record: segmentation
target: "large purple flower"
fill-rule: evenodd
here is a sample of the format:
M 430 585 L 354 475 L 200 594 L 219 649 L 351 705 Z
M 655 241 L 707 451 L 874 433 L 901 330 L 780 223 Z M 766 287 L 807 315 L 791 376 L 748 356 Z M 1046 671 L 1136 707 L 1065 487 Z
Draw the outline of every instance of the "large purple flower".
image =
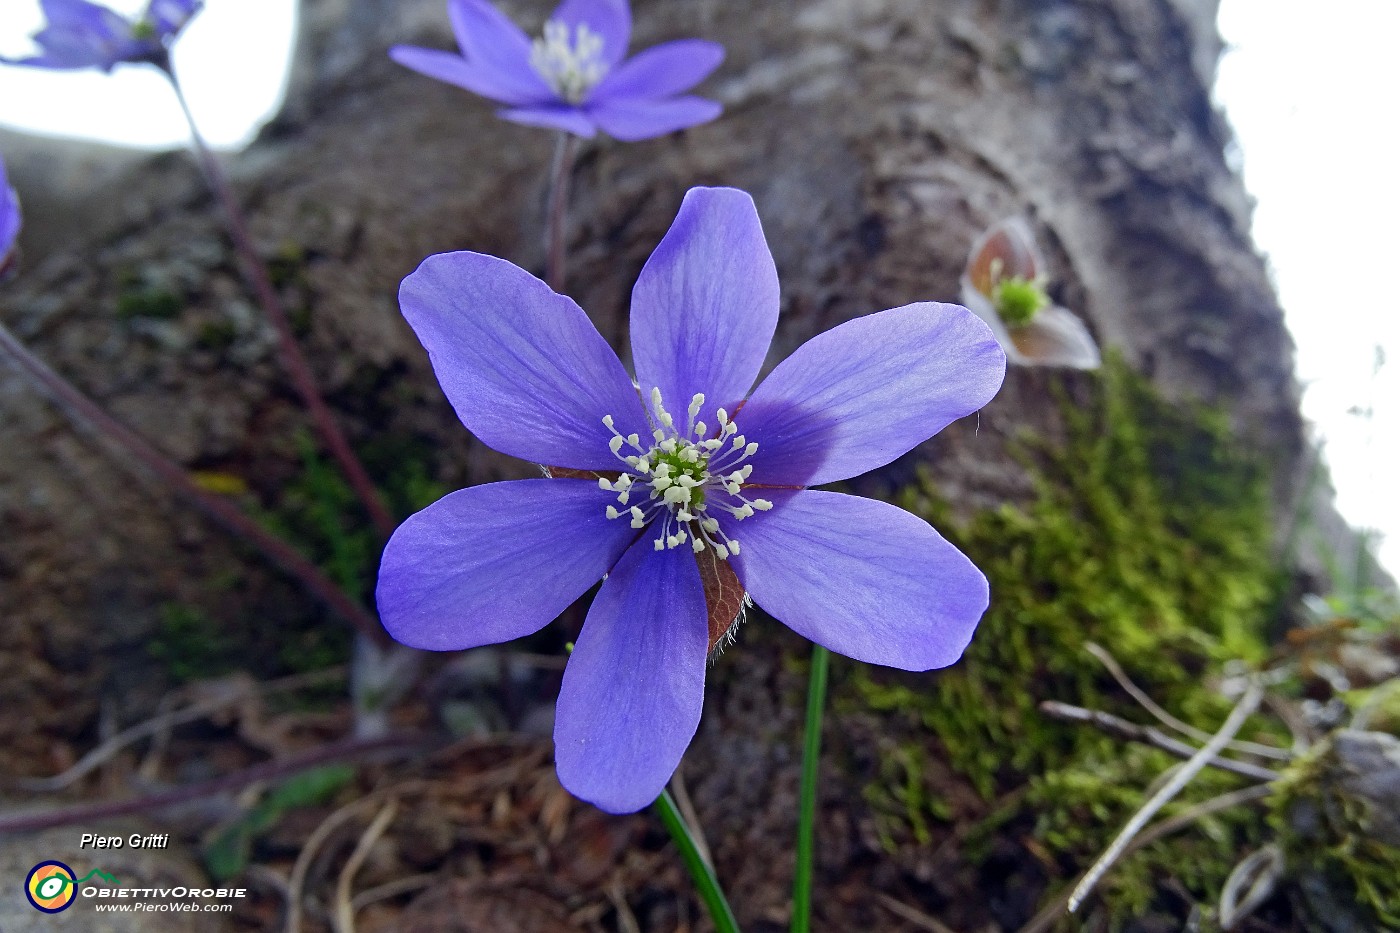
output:
M 9 184 L 4 160 L 0 157 L 0 274 L 4 273 L 10 264 L 15 242 L 21 226 L 21 212 L 17 194 Z
M 542 37 L 533 40 L 485 0 L 448 0 L 448 11 L 462 55 L 411 46 L 395 46 L 389 53 L 395 61 L 426 75 L 459 86 L 505 105 L 499 116 L 515 122 L 559 129 L 590 139 L 598 129 L 622 141 L 642 140 L 710 121 L 719 115 L 721 107 L 713 101 L 682 94 L 709 75 L 725 57 L 722 45 L 699 40 L 682 40 L 659 44 L 625 60 L 632 22 L 627 0 L 563 0 L 545 26 Z
M 99 69 L 109 72 L 120 63 L 145 63 L 162 64 L 167 60 L 169 44 L 203 4 L 203 0 L 150 0 L 145 11 L 134 19 L 127 18 L 106 7 L 84 0 L 39 0 L 47 21 L 45 27 L 32 37 L 40 53 L 21 59 L 0 59 L 7 63 L 57 70 Z
M 403 281 L 401 309 L 427 349 L 441 385 L 467 428 L 496 450 L 550 466 L 556 478 L 493 483 L 453 493 L 404 522 L 385 549 L 377 594 L 381 619 L 396 640 L 424 649 L 453 650 L 506 641 L 536 632 L 604 576 L 564 675 L 555 728 L 557 769 L 566 789 L 610 812 L 631 812 L 650 803 L 667 782 L 699 724 L 708 654 L 742 609 L 742 592 L 801 635 L 854 659 L 910 670 L 944 667 L 959 658 L 988 602 L 987 581 L 971 562 L 921 519 L 886 503 L 803 487 L 849 478 L 886 464 L 991 399 L 1004 379 L 1005 356 L 987 326 L 961 306 L 920 302 L 853 320 L 807 342 L 752 390 L 778 319 L 777 275 L 752 200 L 741 190 L 696 188 L 687 194 L 675 222 L 642 271 L 632 294 L 631 337 L 637 372 L 636 385 L 578 305 L 507 261 L 469 252 L 434 255 Z

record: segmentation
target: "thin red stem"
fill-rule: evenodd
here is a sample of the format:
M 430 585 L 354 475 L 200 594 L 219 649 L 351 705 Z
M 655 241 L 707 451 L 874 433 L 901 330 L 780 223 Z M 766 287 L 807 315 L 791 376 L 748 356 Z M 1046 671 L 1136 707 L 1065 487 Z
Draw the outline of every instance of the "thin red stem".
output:
M 266 265 L 255 248 L 246 220 L 217 158 L 200 133 L 182 89 L 172 69 L 162 68 L 170 82 L 189 125 L 194 149 L 210 186 L 223 208 L 230 236 L 246 277 L 258 302 L 274 328 L 283 362 L 324 443 L 341 468 L 381 537 L 386 540 L 398 525 L 363 465 L 351 447 L 320 392 L 309 364 L 294 335 L 290 320 L 273 284 Z
M 571 133 L 562 132 L 556 147 L 552 168 L 547 220 L 546 247 L 547 258 L 546 275 L 547 284 L 556 292 L 563 293 L 566 275 L 566 242 L 565 225 L 568 205 L 570 181 L 578 148 L 578 138 Z
M 0 323 L 0 348 L 11 357 L 28 377 L 75 420 L 90 427 L 160 479 L 180 497 L 226 529 L 255 547 L 277 566 L 300 581 L 324 604 L 355 626 L 357 630 L 380 645 L 389 645 L 389 639 L 377 619 L 348 596 L 313 563 L 280 538 L 266 530 L 229 502 L 206 491 L 193 481 L 183 468 L 163 455 L 140 436 L 116 420 L 33 354 L 6 328 Z

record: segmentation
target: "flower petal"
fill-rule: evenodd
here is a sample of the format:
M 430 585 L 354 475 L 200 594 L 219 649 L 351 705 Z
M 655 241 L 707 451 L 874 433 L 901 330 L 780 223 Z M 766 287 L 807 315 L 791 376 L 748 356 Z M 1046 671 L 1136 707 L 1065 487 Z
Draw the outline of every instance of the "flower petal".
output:
M 390 58 L 400 64 L 437 80 L 452 84 L 501 103 L 516 105 L 535 103 L 549 96 L 547 90 L 526 93 L 515 80 L 502 80 L 500 72 L 469 61 L 460 55 L 435 49 L 401 45 L 392 47 L 389 51 Z
M 565 671 L 557 709 L 555 733 L 557 771 L 561 782 L 571 793 L 611 813 L 629 813 L 647 806 L 657 797 L 673 773 L 696 731 L 701 716 L 708 647 L 705 600 L 694 557 L 689 547 L 654 551 L 651 536 L 644 535 L 623 557 L 598 593 Z
M 507 261 L 477 253 L 457 252 L 430 256 L 404 280 L 399 293 L 402 311 L 428 351 L 439 382 L 466 427 L 488 445 L 504 453 L 545 464 L 580 469 L 615 470 L 619 465 L 608 446 L 611 435 L 600 419 L 611 414 L 621 434 L 651 434 L 635 389 L 618 359 L 584 313 L 571 299 L 554 293 L 543 282 Z
M 723 60 L 726 51 L 721 44 L 702 40 L 688 39 L 664 43 L 647 49 L 621 63 L 602 80 L 593 91 L 592 100 L 597 101 L 627 98 L 654 100 L 685 92 L 708 76 Z
M 563 0 L 549 19 L 568 25 L 572 36 L 577 25 L 584 24 L 603 40 L 602 58 L 610 66 L 616 65 L 625 55 L 630 40 L 631 16 L 627 0 Z
M 812 486 L 852 477 L 891 462 L 955 420 L 982 408 L 1002 386 L 1006 357 L 988 327 L 966 308 L 952 304 L 920 303 L 856 318 L 811 339 L 780 365 L 756 389 L 737 420 L 742 433 L 760 446 L 752 459 L 754 484 Z
M 485 0 L 449 0 L 448 10 L 454 33 L 465 58 L 483 71 L 491 74 L 496 86 L 510 89 L 510 98 L 498 98 L 510 103 L 554 100 L 555 94 L 530 63 L 531 39 L 507 17 Z
M 596 134 L 596 125 L 576 106 L 562 103 L 503 110 L 498 112 L 499 116 L 507 120 L 525 125 L 538 126 L 566 131 L 583 138 L 593 138 Z
M 742 551 L 729 559 L 756 604 L 801 635 L 836 652 L 861 661 L 915 671 L 944 667 L 959 659 L 988 604 L 988 582 L 970 560 L 940 536 L 931 526 L 909 513 L 883 502 L 827 492 L 774 490 L 769 496 L 775 508 L 726 527 L 742 543 Z
M 1025 364 L 1025 360 L 1017 349 L 1005 325 L 991 300 L 978 290 L 968 275 L 964 274 L 960 281 L 961 287 L 960 296 L 965 306 L 979 317 L 988 327 L 1012 363 Z
M 22 225 L 22 212 L 18 196 L 14 189 L 10 186 L 4 161 L 0 157 L 0 275 L 7 268 L 11 253 Z
M 383 555 L 376 595 L 381 621 L 392 636 L 406 645 L 429 650 L 458 650 L 512 640 L 535 632 L 555 618 L 611 568 L 636 535 L 626 521 L 606 519 L 605 509 L 612 496 L 586 480 L 537 479 L 481 485 L 454 492 L 409 518 L 393 535 Z
M 627 142 L 645 140 L 708 122 L 721 115 L 722 108 L 717 102 L 694 96 L 684 96 L 662 100 L 648 100 L 633 98 L 606 99 L 588 102 L 587 113 L 600 129 L 616 139 Z
M 1027 325 L 1010 330 L 1010 338 L 1022 361 L 1029 365 L 1056 366 L 1086 370 L 1098 369 L 1102 362 L 1098 346 L 1080 319 L 1063 307 L 1053 305 L 1042 309 Z
M 779 302 L 777 273 L 753 202 L 747 192 L 726 188 L 693 188 L 686 194 L 674 223 L 642 269 L 631 296 L 631 340 L 637 375 L 643 398 L 649 398 L 653 387 L 659 388 L 669 412 L 682 420 L 693 395 L 703 392 L 707 398 L 706 413 L 742 400 L 759 372 L 776 326 Z

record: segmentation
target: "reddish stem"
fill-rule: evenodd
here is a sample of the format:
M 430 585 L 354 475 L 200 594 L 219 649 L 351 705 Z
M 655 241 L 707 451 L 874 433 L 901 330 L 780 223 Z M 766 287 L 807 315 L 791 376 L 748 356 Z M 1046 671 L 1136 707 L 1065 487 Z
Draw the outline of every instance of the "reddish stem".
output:
M 140 436 L 116 420 L 33 354 L 6 328 L 0 323 L 0 349 L 10 355 L 27 376 L 74 419 L 88 425 L 168 485 L 175 493 L 226 529 L 255 547 L 280 568 L 303 583 L 324 604 L 351 623 L 364 635 L 382 646 L 390 643 L 377 619 L 349 597 L 314 564 L 280 538 L 266 530 L 229 502 L 206 491 L 191 479 L 184 469 L 163 455 Z
M 290 320 L 273 284 L 266 265 L 254 246 L 246 220 L 217 158 L 200 133 L 182 89 L 172 69 L 161 67 L 170 82 L 189 125 L 194 149 L 210 186 L 223 208 L 230 236 L 246 277 L 256 297 L 275 330 L 281 355 L 295 388 L 309 412 L 328 450 L 338 463 L 367 511 L 381 538 L 386 539 L 394 532 L 397 524 L 363 465 L 351 447 L 318 389 L 310 366 L 294 335 Z
M 566 131 L 561 133 L 553 159 L 547 221 L 546 246 L 547 259 L 546 282 L 557 293 L 563 293 L 566 274 L 565 222 L 568 208 L 569 186 L 578 146 L 578 138 Z

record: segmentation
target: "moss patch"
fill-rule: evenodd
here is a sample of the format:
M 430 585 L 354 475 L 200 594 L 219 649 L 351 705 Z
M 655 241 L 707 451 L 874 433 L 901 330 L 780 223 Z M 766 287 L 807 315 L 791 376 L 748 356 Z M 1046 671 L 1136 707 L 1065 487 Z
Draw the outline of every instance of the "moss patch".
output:
M 1213 732 L 1228 712 L 1230 703 L 1202 683 L 1227 660 L 1261 661 L 1267 651 L 1264 631 L 1279 579 L 1270 558 L 1271 529 L 1266 469 L 1238 445 L 1221 413 L 1202 407 L 1167 403 L 1120 361 L 1110 360 L 1088 399 L 1059 398 L 1066 429 L 1062 446 L 1027 439 L 1021 455 L 1036 479 L 1037 498 L 1028 505 L 984 512 L 958 527 L 928 476 L 901 492 L 898 503 L 942 529 L 985 572 L 991 584 L 992 603 L 963 661 L 940 675 L 914 677 L 866 668 L 853 678 L 861 700 L 935 736 L 948 761 L 987 801 L 1019 788 L 1018 811 L 1034 819 L 1034 838 L 1052 877 L 1069 878 L 1097 854 L 1143 799 L 1141 791 L 1172 762 L 1164 754 L 1106 737 L 1091 727 L 1058 723 L 1038 712 L 1037 703 L 1050 698 L 1141 719 L 1144 715 L 1113 683 L 1102 665 L 1084 650 L 1086 640 L 1104 646 L 1148 693 L 1181 718 Z M 1261 835 L 1258 815 L 1243 813 L 1149 848 L 1114 871 L 1104 891 L 1111 915 L 1122 918 L 1144 910 L 1158 890 L 1152 872 L 1171 868 L 1171 874 L 1204 900 L 1214 896 L 1243 848 Z M 903 772 L 867 795 L 887 820 L 902 821 L 913 838 L 924 832 L 921 821 L 940 818 L 936 805 L 908 805 L 937 793 L 906 790 L 918 777 Z M 1213 775 L 1194 782 L 1181 805 L 1239 785 L 1236 777 Z M 1247 725 L 1241 736 L 1265 740 L 1269 729 L 1260 720 Z M 912 749 L 900 759 L 905 771 L 920 758 Z

